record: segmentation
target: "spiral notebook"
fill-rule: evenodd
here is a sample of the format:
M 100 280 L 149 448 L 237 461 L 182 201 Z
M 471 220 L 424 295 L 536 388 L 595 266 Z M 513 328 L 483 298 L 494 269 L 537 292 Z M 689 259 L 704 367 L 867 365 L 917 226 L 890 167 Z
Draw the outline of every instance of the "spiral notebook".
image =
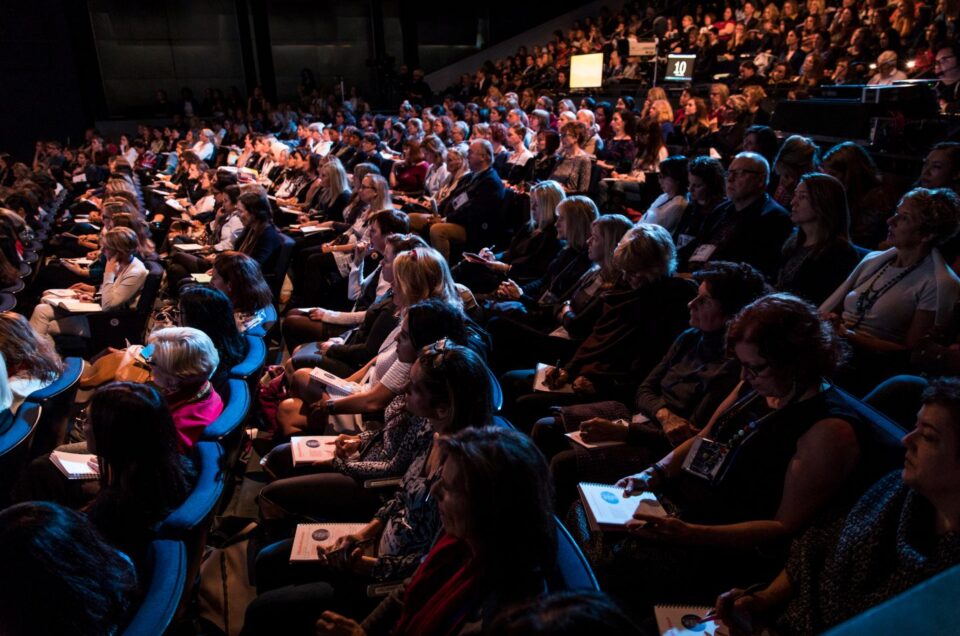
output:
M 613 485 L 595 483 L 581 482 L 578 487 L 591 530 L 595 531 L 614 530 L 625 530 L 626 523 L 631 520 L 637 511 L 666 518 L 667 512 L 654 493 L 644 492 L 628 497 L 624 497 L 624 489 Z
M 703 606 L 656 605 L 654 609 L 659 633 L 663 636 L 720 636 L 727 633 L 720 623 L 711 620 L 703 622 L 702 618 L 714 608 Z

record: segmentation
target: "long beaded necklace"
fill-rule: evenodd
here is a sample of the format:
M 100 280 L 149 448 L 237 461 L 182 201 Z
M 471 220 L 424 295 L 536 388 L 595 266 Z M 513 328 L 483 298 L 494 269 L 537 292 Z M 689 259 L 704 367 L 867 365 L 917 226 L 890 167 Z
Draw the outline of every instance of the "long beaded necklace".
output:
M 870 311 L 879 299 L 893 287 L 921 265 L 927 257 L 921 259 L 892 278 L 877 290 L 875 287 L 886 271 L 896 259 L 895 255 L 883 265 L 871 281 L 869 287 L 858 296 L 855 307 L 856 311 L 856 319 L 853 325 L 847 328 L 856 328 L 864 320 L 866 313 Z

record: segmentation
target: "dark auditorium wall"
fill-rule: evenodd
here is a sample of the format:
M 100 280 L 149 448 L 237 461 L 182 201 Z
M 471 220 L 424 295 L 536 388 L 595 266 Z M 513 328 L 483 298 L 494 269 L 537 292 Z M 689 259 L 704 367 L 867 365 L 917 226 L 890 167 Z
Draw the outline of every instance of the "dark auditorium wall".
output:
M 110 113 L 119 113 L 153 103 L 157 89 L 165 89 L 171 102 L 179 99 L 181 86 L 191 87 L 197 100 L 201 99 L 203 90 L 209 87 L 237 86 L 245 96 L 246 91 L 240 44 L 236 2 L 232 0 L 217 0 L 166 2 L 119 2 L 115 0 L 88 0 L 90 19 L 93 28 L 107 102 Z
M 0 3 L 0 125 L 0 148 L 25 161 L 32 160 L 34 141 L 40 136 L 76 143 L 88 123 L 93 121 L 102 104 L 96 81 L 84 82 L 80 78 L 96 71 L 96 61 L 88 29 L 85 3 L 74 0 L 31 0 Z

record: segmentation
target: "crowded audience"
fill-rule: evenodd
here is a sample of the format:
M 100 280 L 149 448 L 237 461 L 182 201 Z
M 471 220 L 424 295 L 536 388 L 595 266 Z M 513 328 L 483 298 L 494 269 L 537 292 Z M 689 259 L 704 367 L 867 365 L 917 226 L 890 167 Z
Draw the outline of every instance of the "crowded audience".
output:
M 143 125 L 110 139 L 92 127 L 79 145 L 40 140 L 31 158 L 0 153 L 0 301 L 0 442 L 0 533 L 7 558 L 0 577 L 17 592 L 0 602 L 0 633 L 121 633 L 149 589 L 151 542 L 165 537 L 165 522 L 210 484 L 200 475 L 205 444 L 220 447 L 219 490 L 187 545 L 200 584 L 244 600 L 217 629 L 228 634 L 567 634 L 600 622 L 614 633 L 633 634 L 653 620 L 655 603 L 704 605 L 734 633 L 818 633 L 861 613 L 959 563 L 957 508 L 960 376 L 960 142 L 913 142 L 894 163 L 866 142 L 832 140 L 778 124 L 778 105 L 828 96 L 839 87 L 921 80 L 942 122 L 960 111 L 960 66 L 956 9 L 948 4 L 739 0 L 725 5 L 606 8 L 442 87 L 429 87 L 422 69 L 399 69 L 400 107 L 376 111 L 354 89 L 348 96 L 319 85 L 305 68 L 295 99 L 272 105 L 257 86 L 248 98 L 211 87 L 199 101 L 187 87 L 176 105 L 162 101 L 169 126 Z M 659 54 L 695 54 L 691 82 L 657 86 L 652 65 L 634 46 L 656 33 Z M 613 531 L 596 520 L 584 483 L 603 483 L 634 511 Z M 572 55 L 602 53 L 605 83 L 592 94 L 567 92 Z M 356 523 L 348 533 L 312 549 L 311 563 L 293 563 L 307 524 Z M 580 548 L 600 590 L 565 589 L 562 554 Z M 243 558 L 228 559 L 231 514 L 246 521 Z M 185 608 L 226 615 L 202 590 Z M 44 612 L 28 586 L 42 587 L 59 612 Z M 215 572 L 198 564 L 204 549 L 221 561 Z M 301 456 L 327 445 L 332 455 L 316 462 Z M 83 456 L 79 478 L 61 462 Z

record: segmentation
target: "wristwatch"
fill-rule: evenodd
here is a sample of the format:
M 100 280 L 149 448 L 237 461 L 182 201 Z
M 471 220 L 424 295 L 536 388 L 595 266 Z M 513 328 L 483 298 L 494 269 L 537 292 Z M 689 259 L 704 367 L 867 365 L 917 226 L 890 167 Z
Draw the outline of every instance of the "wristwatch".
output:
M 337 400 L 329 399 L 326 403 L 326 408 L 328 415 L 334 414 L 334 409 L 336 401 Z

